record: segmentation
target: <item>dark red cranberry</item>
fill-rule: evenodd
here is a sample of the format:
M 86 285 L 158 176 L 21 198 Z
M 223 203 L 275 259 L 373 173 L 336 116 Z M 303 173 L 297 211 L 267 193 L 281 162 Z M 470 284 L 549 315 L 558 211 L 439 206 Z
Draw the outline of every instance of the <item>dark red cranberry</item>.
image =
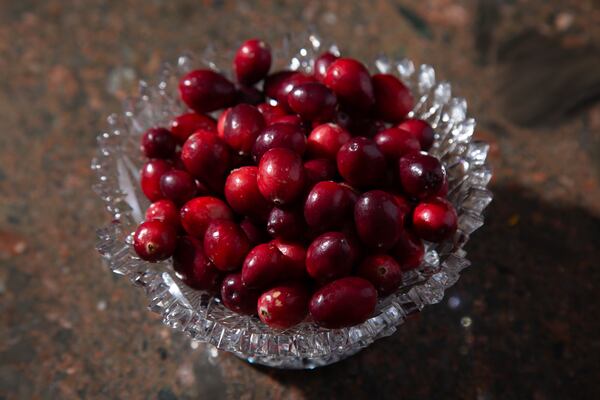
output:
M 368 115 L 350 114 L 346 111 L 342 110 L 338 110 L 335 115 L 334 122 L 349 132 L 351 135 L 356 136 L 372 137 L 387 127 L 384 122 L 380 120 L 374 119 Z
M 273 207 L 270 213 L 267 222 L 267 232 L 274 238 L 279 238 L 287 240 L 293 240 L 301 238 L 305 230 L 305 225 L 303 216 L 301 211 L 296 209 L 284 209 Z
M 145 213 L 145 219 L 151 221 L 149 220 L 154 220 L 161 221 L 179 228 L 180 222 L 179 210 L 173 201 L 165 199 L 159 200 L 151 204 L 148 208 Z
M 437 197 L 418 204 L 413 213 L 413 228 L 417 235 L 425 240 L 433 242 L 440 242 L 453 236 L 457 229 L 457 215 L 455 210 L 451 203 L 444 199 Z
M 197 191 L 197 185 L 195 180 L 187 171 L 173 169 L 170 171 L 165 173 L 161 178 L 160 184 L 161 192 L 163 193 L 164 197 L 171 200 L 177 204 L 183 204 L 195 196 Z
M 279 117 L 283 117 L 287 115 L 287 111 L 283 106 L 277 105 L 271 105 L 267 103 L 262 103 L 257 106 L 257 108 L 262 114 L 264 119 L 267 126 L 272 124 L 274 119 Z
M 342 177 L 353 186 L 362 188 L 375 186 L 384 180 L 386 168 L 386 161 L 384 155 L 377 146 L 375 142 L 365 137 L 355 137 L 343 145 L 338 152 L 337 157 L 337 163 L 338 169 Z
M 226 271 L 232 271 L 240 268 L 246 256 L 250 249 L 250 243 L 243 230 L 234 222 L 230 220 L 223 219 L 212 221 L 207 228 L 204 237 L 204 249 L 206 254 L 213 263 L 219 270 Z
M 265 98 L 263 92 L 256 88 L 252 86 L 246 86 L 242 85 L 237 88 L 237 103 L 247 104 L 255 106 L 260 104 L 264 102 Z
M 241 228 L 249 239 L 251 246 L 255 246 L 261 243 L 267 242 L 270 238 L 262 226 L 260 227 L 251 219 L 249 217 L 245 217 L 240 223 Z
M 164 128 L 150 128 L 143 134 L 141 145 L 141 149 L 145 156 L 149 158 L 155 158 L 166 159 L 174 157 L 176 146 L 176 140 L 169 130 Z
M 313 73 L 315 77 L 319 82 L 324 82 L 326 74 L 328 67 L 339 58 L 335 55 L 329 52 L 325 52 L 316 58 L 314 64 L 314 71 Z
M 394 196 L 386 192 L 379 190 L 374 190 L 363 194 L 358 199 L 354 208 L 354 217 L 356 230 L 362 242 L 371 247 L 382 249 L 389 249 L 397 242 L 403 229 L 404 215 Z
M 173 268 L 182 278 L 187 285 L 198 290 L 204 290 L 213 293 L 218 292 L 220 283 L 221 274 L 219 270 L 215 267 L 204 253 L 202 241 L 190 236 L 183 236 L 178 239 L 177 246 L 173 258 Z
M 175 250 L 177 239 L 177 230 L 175 226 L 171 224 L 161 221 L 154 220 L 142 222 L 134 233 L 133 244 L 134 250 L 139 257 L 144 260 L 154 262 L 167 259 L 172 255 Z
M 286 329 L 298 324 L 304 320 L 308 313 L 308 304 L 310 297 L 308 290 L 302 285 L 297 283 L 292 283 L 275 287 L 263 293 L 260 297 L 257 305 L 258 315 L 262 322 L 273 328 L 280 329 Z
M 249 154 L 258 136 L 265 125 L 263 116 L 256 107 L 246 104 L 240 104 L 230 109 L 225 120 L 223 130 L 223 140 L 235 151 L 240 154 Z
M 160 189 L 160 182 L 163 175 L 172 169 L 171 165 L 166 161 L 158 159 L 154 159 L 145 163 L 140 172 L 140 181 L 142 190 L 145 195 L 150 201 L 154 202 L 163 198 L 164 197 Z
M 263 197 L 258 188 L 257 179 L 258 168 L 254 166 L 246 166 L 232 171 L 226 180 L 224 193 L 228 203 L 235 212 L 239 214 L 252 216 L 256 219 L 263 221 L 267 218 L 271 206 L 269 202 Z
M 337 125 L 332 123 L 326 123 L 318 126 L 312 130 L 307 140 L 307 151 L 310 158 L 327 158 L 335 160 L 338 152 L 342 145 L 353 139 L 349 132 Z
M 261 292 L 247 287 L 242 284 L 241 273 L 234 273 L 226 276 L 223 281 L 221 287 L 221 299 L 225 307 L 239 314 L 246 315 L 254 315 L 257 311 L 257 303 Z
M 230 148 L 215 134 L 207 131 L 198 131 L 190 136 L 183 146 L 181 158 L 187 170 L 193 175 L 209 186 L 213 190 L 220 190 L 225 177 L 225 173 L 230 170 L 231 158 Z
M 251 85 L 261 80 L 267 75 L 271 65 L 271 51 L 269 45 L 263 41 L 258 39 L 251 39 L 244 42 L 238 49 L 235 55 L 233 63 L 233 68 L 237 81 L 246 85 Z
M 307 250 L 306 263 L 307 273 L 321 284 L 350 274 L 354 262 L 352 249 L 348 239 L 342 232 L 328 232 L 317 237 L 310 245 Z
M 313 121 L 328 121 L 333 117 L 337 104 L 337 99 L 334 93 L 321 83 L 313 82 L 296 85 L 288 95 L 287 101 L 290 109 L 299 114 L 302 118 Z
M 272 148 L 263 155 L 259 163 L 257 179 L 258 187 L 262 195 L 267 199 L 277 205 L 290 204 L 299 198 L 304 189 L 305 175 L 301 157 L 295 152 L 285 148 Z
M 308 225 L 312 228 L 318 231 L 323 231 L 341 228 L 344 223 L 352 218 L 354 205 L 347 189 L 338 183 L 330 181 L 317 182 L 308 195 L 304 205 L 304 217 Z
M 325 158 L 320 158 L 316 159 L 309 160 L 304 163 L 304 168 L 305 170 L 307 187 L 311 187 L 318 182 L 323 181 L 334 180 L 337 176 L 337 169 L 335 161 Z
M 390 251 L 391 254 L 399 264 L 402 271 L 409 271 L 418 268 L 422 263 L 424 256 L 424 245 L 421 239 L 411 231 L 405 230 L 396 244 Z
M 304 83 L 316 81 L 313 77 L 300 72 L 290 71 L 280 71 L 267 77 L 264 83 L 264 89 L 266 96 L 276 100 L 280 106 L 290 109 L 287 103 L 287 96 L 295 86 Z
M 402 271 L 399 264 L 391 257 L 387 255 L 374 255 L 366 258 L 360 265 L 357 272 L 357 275 L 371 282 L 376 289 L 380 297 L 385 297 L 395 292 L 400 286 L 402 282 Z
M 290 279 L 299 280 L 308 277 L 305 264 L 306 256 L 306 249 L 303 245 L 296 243 L 283 241 L 280 239 L 274 239 L 271 243 L 275 244 L 284 256 L 288 264 L 288 273 Z
M 405 197 L 401 195 L 395 194 L 393 195 L 400 209 L 401 214 L 404 216 L 405 223 L 408 215 L 412 212 L 413 204 Z
M 377 115 L 385 121 L 395 123 L 401 121 L 413 109 L 413 98 L 409 89 L 395 76 L 388 74 L 375 74 L 372 78 L 372 82 L 375 98 L 375 110 Z
M 174 118 L 170 125 L 171 132 L 179 144 L 183 144 L 187 139 L 190 136 L 195 132 L 199 130 L 203 130 L 213 132 L 217 132 L 217 125 L 213 118 L 202 114 L 192 113 L 184 113 Z
M 209 188 L 203 183 L 197 179 L 195 180 L 196 186 L 196 196 L 206 196 L 210 194 L 211 193 Z
M 306 137 L 302 129 L 294 125 L 281 123 L 277 123 L 264 128 L 256 140 L 252 149 L 252 154 L 254 161 L 258 163 L 266 151 L 273 148 L 286 148 L 292 150 L 301 156 L 304 154 L 306 147 Z
M 378 133 L 374 138 L 376 143 L 389 162 L 396 162 L 403 155 L 413 152 L 419 152 L 421 148 L 418 140 L 409 132 L 396 128 L 390 128 Z
M 363 322 L 371 316 L 374 312 L 377 300 L 377 291 L 370 282 L 362 278 L 356 277 L 348 277 L 336 280 L 322 287 L 314 293 L 310 301 L 309 308 L 310 313 L 316 323 L 321 326 L 326 328 L 335 329 L 356 325 Z
M 406 119 L 397 125 L 398 128 L 411 132 L 419 141 L 421 145 L 422 150 L 427 151 L 430 149 L 433 144 L 435 138 L 435 134 L 432 128 L 426 121 L 420 119 L 410 118 Z
M 244 261 L 242 269 L 242 280 L 245 285 L 252 288 L 264 289 L 272 284 L 288 278 L 288 264 L 285 258 L 279 249 L 273 243 L 264 243 L 256 246 L 248 253 Z
M 374 94 L 373 87 L 369 73 L 365 66 L 356 60 L 348 58 L 339 58 L 328 67 L 325 78 L 324 83 L 336 93 L 339 103 L 355 112 L 363 113 L 367 113 L 374 104 Z
M 413 197 L 421 199 L 432 196 L 440 190 L 444 182 L 445 171 L 438 159 L 425 153 L 410 153 L 400 158 L 398 165 L 398 174 L 401 185 L 405 193 Z
M 213 220 L 220 219 L 233 219 L 233 214 L 229 207 L 221 200 L 217 198 L 208 196 L 197 197 L 184 204 L 180 211 L 180 215 L 182 226 L 188 234 L 197 238 L 202 239 L 208 226 Z
M 181 150 L 177 150 L 174 155 L 170 160 L 171 164 L 174 169 L 181 170 L 186 170 L 185 165 L 184 165 L 182 160 L 181 159 Z
M 214 71 L 206 69 L 192 71 L 182 77 L 179 83 L 179 89 L 181 98 L 190 108 L 199 113 L 211 112 L 229 106 L 234 102 L 236 94 L 236 90 L 234 85 L 222 75 Z
M 227 118 L 228 114 L 231 109 L 232 108 L 228 108 L 224 110 L 220 113 L 220 114 L 217 121 L 217 134 L 219 138 L 224 139 L 224 134 L 225 122 Z

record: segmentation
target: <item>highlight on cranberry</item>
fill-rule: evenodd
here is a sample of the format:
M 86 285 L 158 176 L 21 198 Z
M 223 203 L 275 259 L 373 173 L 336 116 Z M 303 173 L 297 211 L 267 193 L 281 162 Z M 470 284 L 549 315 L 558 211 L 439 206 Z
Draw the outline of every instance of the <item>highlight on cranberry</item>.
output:
M 206 69 L 193 70 L 182 77 L 179 84 L 180 96 L 187 109 L 165 125 L 150 128 L 140 138 L 140 150 L 146 161 L 140 173 L 140 188 L 151 203 L 133 236 L 133 248 L 140 258 L 153 263 L 171 259 L 174 272 L 189 287 L 207 292 L 233 312 L 259 319 L 274 330 L 288 329 L 304 321 L 333 329 L 358 325 L 373 315 L 378 299 L 390 296 L 409 283 L 406 277 L 423 263 L 426 243 L 452 240 L 457 230 L 457 212 L 447 199 L 448 177 L 441 161 L 428 152 L 434 145 L 435 133 L 427 121 L 409 117 L 414 101 L 409 88 L 393 74 L 373 74 L 360 61 L 326 52 L 316 58 L 312 74 L 289 70 L 273 70 L 270 46 L 260 39 L 249 39 L 236 50 L 230 75 Z

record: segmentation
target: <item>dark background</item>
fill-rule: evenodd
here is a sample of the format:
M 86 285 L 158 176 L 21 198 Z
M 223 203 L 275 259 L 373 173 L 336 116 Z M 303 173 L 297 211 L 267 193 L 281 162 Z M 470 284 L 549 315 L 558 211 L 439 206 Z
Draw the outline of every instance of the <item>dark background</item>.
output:
M 269 2 L 190 1 L 0 0 L 0 398 L 13 399 L 121 399 L 404 398 L 534 399 L 599 398 L 600 354 L 599 258 L 600 249 L 600 7 L 595 0 L 550 1 L 480 0 Z M 94 251 L 95 229 L 108 221 L 100 202 L 89 189 L 94 179 L 88 167 L 95 148 L 95 137 L 103 128 L 106 114 L 119 111 L 122 99 L 134 89 L 138 78 L 154 76 L 161 62 L 187 49 L 198 53 L 210 40 L 228 47 L 247 37 L 277 38 L 287 31 L 300 32 L 309 23 L 338 42 L 344 52 L 364 59 L 382 51 L 435 65 L 439 77 L 452 81 L 454 92 L 467 98 L 471 114 L 478 119 L 478 137 L 491 143 L 490 159 L 496 173 L 492 185 L 495 196 L 485 225 L 466 246 L 473 264 L 441 304 L 425 309 L 420 318 L 402 326 L 393 337 L 379 341 L 356 356 L 331 367 L 309 372 L 276 371 L 253 367 L 225 353 L 215 357 L 202 345 L 192 352 L 188 339 L 163 326 L 158 318 L 146 310 L 144 294 L 109 274 Z

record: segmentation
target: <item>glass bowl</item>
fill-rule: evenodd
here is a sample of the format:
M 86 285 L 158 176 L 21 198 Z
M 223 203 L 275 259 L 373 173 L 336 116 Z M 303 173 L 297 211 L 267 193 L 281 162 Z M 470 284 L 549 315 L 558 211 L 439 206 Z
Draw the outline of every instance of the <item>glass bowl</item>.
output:
M 169 260 L 157 263 L 145 262 L 137 257 L 131 246 L 131 234 L 142 219 L 148 203 L 138 184 L 139 170 L 144 161 L 139 149 L 140 136 L 149 127 L 168 124 L 172 117 L 185 111 L 186 107 L 179 99 L 177 85 L 179 77 L 195 67 L 212 68 L 228 74 L 232 52 L 220 52 L 209 46 L 198 59 L 187 54 L 180 56 L 175 64 L 165 63 L 156 81 L 151 84 L 141 81 L 139 95 L 127 101 L 122 113 L 108 116 L 108 129 L 97 137 L 98 151 L 91 165 L 98 178 L 93 190 L 101 197 L 113 220 L 109 225 L 98 230 L 97 248 L 110 270 L 129 279 L 134 285 L 143 288 L 149 300 L 149 308 L 160 315 L 166 325 L 186 333 L 195 340 L 213 345 L 218 349 L 230 352 L 248 361 L 273 367 L 295 369 L 312 368 L 333 363 L 354 354 L 380 338 L 391 335 L 412 314 L 420 312 L 424 306 L 441 302 L 445 290 L 456 282 L 462 269 L 470 265 L 463 248 L 471 233 L 484 224 L 482 212 L 492 199 L 492 194 L 486 188 L 492 173 L 486 162 L 489 144 L 472 140 L 476 121 L 468 116 L 466 99 L 452 96 L 450 83 L 436 80 L 434 68 L 428 65 L 415 66 L 409 59 L 391 60 L 383 56 L 379 57 L 369 66 L 372 71 L 396 74 L 413 92 L 416 104 L 410 115 L 429 121 L 436 131 L 436 140 L 431 152 L 444 163 L 449 179 L 449 198 L 458 212 L 458 230 L 452 239 L 441 243 L 427 243 L 424 261 L 418 269 L 405 274 L 402 287 L 394 294 L 380 300 L 372 317 L 357 326 L 340 329 L 323 329 L 308 321 L 285 331 L 272 330 L 255 317 L 241 316 L 225 308 L 218 298 L 186 286 L 175 274 Z M 336 45 L 326 45 L 316 34 L 307 34 L 293 39 L 287 38 L 273 48 L 274 60 L 288 60 L 275 66 L 310 72 L 314 57 L 324 50 L 338 51 Z

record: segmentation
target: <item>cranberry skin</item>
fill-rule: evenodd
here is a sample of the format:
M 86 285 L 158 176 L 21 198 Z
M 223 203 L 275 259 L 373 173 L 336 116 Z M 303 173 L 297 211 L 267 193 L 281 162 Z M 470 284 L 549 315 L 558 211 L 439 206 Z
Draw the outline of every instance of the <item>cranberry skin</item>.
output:
M 160 184 L 161 191 L 165 197 L 171 200 L 177 204 L 182 204 L 194 197 L 197 191 L 197 185 L 195 180 L 187 171 L 172 169 L 171 171 L 167 172 L 161 177 Z
M 230 148 L 218 137 L 214 133 L 206 131 L 198 131 L 188 138 L 183 147 L 181 158 L 187 170 L 193 175 L 208 185 L 211 189 L 216 190 L 220 189 L 223 182 L 225 173 L 230 169 L 231 159 Z
M 253 288 L 263 289 L 276 282 L 287 279 L 288 275 L 288 265 L 287 261 L 279 249 L 273 243 L 264 243 L 256 246 L 248 253 L 243 263 L 242 272 L 242 280 L 245 286 Z
M 283 241 L 280 239 L 274 239 L 271 243 L 275 244 L 284 256 L 288 263 L 288 272 L 290 279 L 300 280 L 308 277 L 305 266 L 306 254 L 306 249 L 303 245 L 296 243 Z
M 301 129 L 304 134 L 309 130 L 309 124 L 297 115 L 293 114 L 292 115 L 288 115 L 276 117 L 272 120 L 270 125 L 279 124 L 286 124 L 295 126 Z
M 266 232 L 263 228 L 258 226 L 253 220 L 246 216 L 240 223 L 240 227 L 244 232 L 248 238 L 251 246 L 255 246 L 261 243 L 267 242 L 270 238 Z
M 199 239 L 203 239 L 206 230 L 208 226 L 213 220 L 220 219 L 224 219 L 233 220 L 233 214 L 229 207 L 221 200 L 217 198 L 208 196 L 194 198 L 183 205 L 180 211 L 181 222 L 184 229 L 188 234 Z
M 215 267 L 204 253 L 202 241 L 190 236 L 184 236 L 179 238 L 175 252 L 173 256 L 173 269 L 183 277 L 183 281 L 189 286 L 195 289 L 201 290 L 205 290 L 211 293 L 216 293 L 219 287 L 221 274 Z
M 382 182 L 385 176 L 386 168 L 386 161 L 384 155 L 378 147 L 375 142 L 365 137 L 355 137 L 343 145 L 338 152 L 337 157 L 337 163 L 338 169 L 342 177 L 352 185 L 360 188 L 371 187 L 376 185 Z
M 339 58 L 331 64 L 327 70 L 324 82 L 326 86 L 332 89 L 336 95 L 340 104 L 355 112 L 366 113 L 373 105 L 375 100 L 373 87 L 369 73 L 365 66 L 356 60 L 348 58 Z
M 225 122 L 227 118 L 228 114 L 231 109 L 232 108 L 226 108 L 219 116 L 217 122 L 217 134 L 219 138 L 223 139 L 224 137 L 224 132 Z
M 210 223 L 206 230 L 204 237 L 204 249 L 205 253 L 217 268 L 222 271 L 232 271 L 240 268 L 246 256 L 250 249 L 250 243 L 243 230 L 234 222 L 230 220 L 222 219 L 224 220 L 216 220 Z
M 412 109 L 414 104 L 412 95 L 409 89 L 395 76 L 388 74 L 375 74 L 372 78 L 372 82 L 375 98 L 375 109 L 378 116 L 385 121 L 395 123 L 402 120 Z
M 223 140 L 234 150 L 242 155 L 249 154 L 256 139 L 266 124 L 262 115 L 256 107 L 246 104 L 240 104 L 230 109 L 228 113 L 223 126 Z
M 174 157 L 176 146 L 176 140 L 168 129 L 162 128 L 151 128 L 146 131 L 142 137 L 141 145 L 141 149 L 145 156 L 149 158 L 155 158 L 166 159 Z
M 397 242 L 403 229 L 404 215 L 394 196 L 386 192 L 379 190 L 374 190 L 361 195 L 354 206 L 354 218 L 356 230 L 362 242 L 371 247 L 382 249 L 389 249 Z
M 309 307 L 310 314 L 317 324 L 323 327 L 333 329 L 352 326 L 363 322 L 371 316 L 375 309 L 377 298 L 377 292 L 374 286 L 368 281 L 359 277 L 348 277 L 336 280 L 324 286 L 315 292 L 310 300 Z
M 425 153 L 410 153 L 400 158 L 398 165 L 398 174 L 401 185 L 405 193 L 413 197 L 421 199 L 429 197 L 437 193 L 442 187 L 445 175 L 445 171 L 438 159 Z
M 310 158 L 326 158 L 335 160 L 339 149 L 346 143 L 352 139 L 352 137 L 349 132 L 337 125 L 332 123 L 327 123 L 318 126 L 312 130 L 307 140 L 307 151 Z
M 316 184 L 309 193 L 304 205 L 304 216 L 307 224 L 312 228 L 319 231 L 341 228 L 346 221 L 352 218 L 354 203 L 353 203 L 348 190 L 338 183 L 330 181 L 324 181 Z
M 337 104 L 337 99 L 334 93 L 321 83 L 313 82 L 296 85 L 288 95 L 287 101 L 290 108 L 295 112 L 299 114 L 302 118 L 313 121 L 326 121 L 331 119 L 334 115 Z
M 154 202 L 163 198 L 164 197 L 160 189 L 160 182 L 163 175 L 172 169 L 171 165 L 166 161 L 158 159 L 147 161 L 142 168 L 140 174 L 140 181 L 142 190 L 145 195 L 150 201 Z
M 286 148 L 292 150 L 301 156 L 304 154 L 306 147 L 306 137 L 302 129 L 294 125 L 281 123 L 277 123 L 267 127 L 261 132 L 253 146 L 252 153 L 254 161 L 258 163 L 262 157 L 269 149 L 276 148 Z
M 159 200 L 151 204 L 148 208 L 145 213 L 145 219 L 149 221 L 155 220 L 164 222 L 175 227 L 179 227 L 180 221 L 179 210 L 173 201 L 165 199 Z
M 309 246 L 307 250 L 306 263 L 307 273 L 321 284 L 350 274 L 354 263 L 353 250 L 346 235 L 340 232 L 328 232 L 317 237 Z
M 378 133 L 374 138 L 375 141 L 386 158 L 390 162 L 395 162 L 404 155 L 414 152 L 419 152 L 421 149 L 419 141 L 409 132 L 396 128 L 390 128 Z
M 308 303 L 310 299 L 310 295 L 307 289 L 301 284 L 288 284 L 275 287 L 263 293 L 260 297 L 257 304 L 258 315 L 262 322 L 275 329 L 286 329 L 298 324 L 304 320 L 308 313 Z
M 254 315 L 257 311 L 257 303 L 260 295 L 260 291 L 249 288 L 243 285 L 241 277 L 241 273 L 234 273 L 226 276 L 221 285 L 221 299 L 225 307 L 239 314 L 246 315 Z
M 233 68 L 237 81 L 246 85 L 251 85 L 261 80 L 267 75 L 271 65 L 271 51 L 269 45 L 263 41 L 258 39 L 251 39 L 244 42 L 238 49 L 235 55 L 233 63 Z
M 400 266 L 391 256 L 385 255 L 374 255 L 366 258 L 360 265 L 357 271 L 357 275 L 364 278 L 373 284 L 377 291 L 379 296 L 384 297 L 393 293 L 398 289 L 402 282 L 402 271 Z
M 430 200 L 418 204 L 413 213 L 413 228 L 417 235 L 425 240 L 433 242 L 440 242 L 453 236 L 457 229 L 457 215 L 455 210 L 451 203 L 441 197 L 437 197 Z
M 135 231 L 133 241 L 133 246 L 136 253 L 140 258 L 147 261 L 154 262 L 167 259 L 172 255 L 175 250 L 177 239 L 177 231 L 175 226 L 165 222 L 154 220 L 142 222 Z
M 278 104 L 286 109 L 290 109 L 287 102 L 287 97 L 294 87 L 300 84 L 315 81 L 314 77 L 299 72 L 289 71 L 280 71 L 267 77 L 264 83 L 264 91 L 267 96 L 268 97 L 276 100 Z
M 419 140 L 422 150 L 427 151 L 430 149 L 433 144 L 435 138 L 435 134 L 432 128 L 426 121 L 419 119 L 412 118 L 408 118 L 403 121 L 396 126 L 399 128 L 410 132 Z
M 418 268 L 422 263 L 424 256 L 424 245 L 422 240 L 415 234 L 411 231 L 405 230 L 396 244 L 390 251 L 391 254 L 399 264 L 402 271 L 409 271 Z
M 237 103 L 249 104 L 255 106 L 264 102 L 265 98 L 263 92 L 252 86 L 242 86 L 237 87 Z
M 217 125 L 213 118 L 202 114 L 192 113 L 184 113 L 174 118 L 171 122 L 170 126 L 171 132 L 179 144 L 183 144 L 187 139 L 190 136 L 195 132 L 199 130 L 203 130 L 211 132 L 217 132 Z
M 323 82 L 325 80 L 326 74 L 328 67 L 339 58 L 335 55 L 329 52 L 325 52 L 315 59 L 314 66 L 314 71 L 313 73 L 315 77 L 319 82 Z
M 285 108 L 279 105 L 271 105 L 267 103 L 262 103 L 257 106 L 257 109 L 262 113 L 264 119 L 267 126 L 272 124 L 274 119 L 280 117 L 286 116 L 287 112 Z
M 228 203 L 235 212 L 242 215 L 249 215 L 259 220 L 263 221 L 267 218 L 271 206 L 269 202 L 263 197 L 258 188 L 257 179 L 258 168 L 254 166 L 246 166 L 232 171 L 225 182 L 225 197 Z
M 300 197 L 304 189 L 305 175 L 301 157 L 295 152 L 285 148 L 274 148 L 267 151 L 261 158 L 258 169 L 257 182 L 259 190 L 265 198 L 277 205 L 290 204 Z
M 288 240 L 292 240 L 301 238 L 305 230 L 305 224 L 302 212 L 294 209 L 284 209 L 273 207 L 270 213 L 267 222 L 267 232 L 274 238 L 279 238 Z
M 323 158 L 309 160 L 304 163 L 304 171 L 305 169 L 307 187 L 311 187 L 318 182 L 332 180 L 336 179 L 337 175 L 337 169 L 335 161 L 329 159 Z
M 220 74 L 214 71 L 206 69 L 192 71 L 182 77 L 179 83 L 179 89 L 182 100 L 193 110 L 199 113 L 211 112 L 229 106 L 234 102 L 236 95 L 236 90 L 234 85 L 230 81 Z

